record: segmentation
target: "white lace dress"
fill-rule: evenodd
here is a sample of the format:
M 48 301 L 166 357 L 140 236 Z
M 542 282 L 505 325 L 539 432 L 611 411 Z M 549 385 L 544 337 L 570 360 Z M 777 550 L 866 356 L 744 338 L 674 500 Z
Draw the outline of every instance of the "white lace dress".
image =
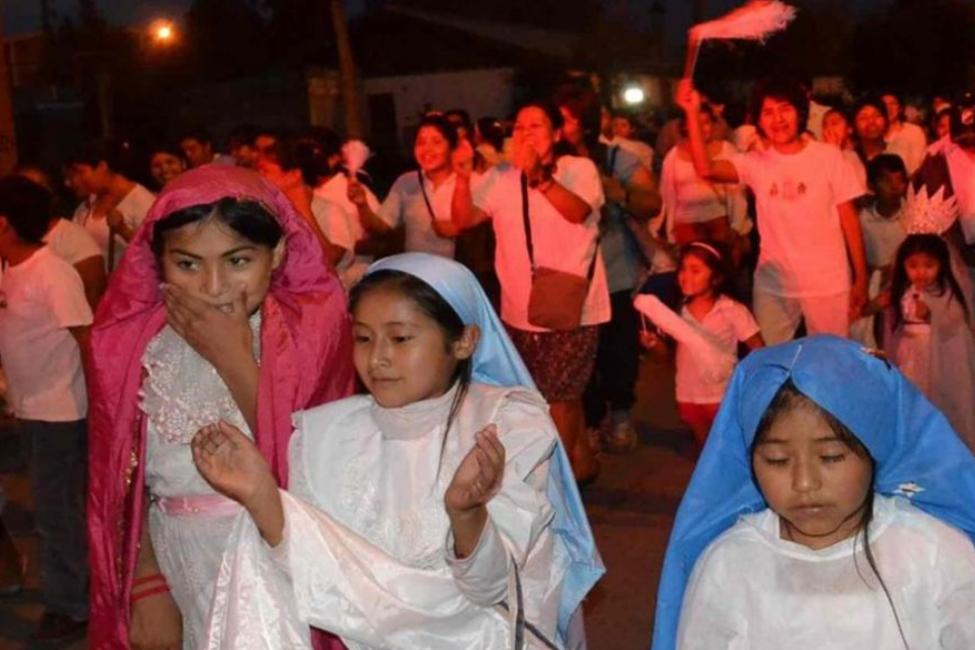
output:
M 212 602 L 215 579 L 226 542 L 240 508 L 230 501 L 223 502 L 197 471 L 192 459 L 190 443 L 194 434 L 203 426 L 222 419 L 238 427 L 247 435 L 251 433 L 228 389 L 213 366 L 199 355 L 168 325 L 147 345 L 142 364 L 146 374 L 140 394 L 140 407 L 148 419 L 146 483 L 153 502 L 149 512 L 149 527 L 155 555 L 182 615 L 184 649 L 201 648 L 208 613 Z M 168 499 L 209 496 L 218 506 L 191 512 L 192 508 L 183 508 L 183 512 L 167 514 L 161 505 Z M 258 359 L 259 317 L 259 313 L 250 320 Z

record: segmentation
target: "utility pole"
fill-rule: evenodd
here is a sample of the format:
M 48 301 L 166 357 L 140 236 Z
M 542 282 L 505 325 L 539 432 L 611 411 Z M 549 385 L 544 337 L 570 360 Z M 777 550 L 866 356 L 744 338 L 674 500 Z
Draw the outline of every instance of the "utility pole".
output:
M 12 100 L 12 77 L 7 58 L 6 44 L 4 34 L 2 16 L 0 16 L 0 174 L 7 174 L 13 171 L 17 164 L 17 152 Z
M 344 0 L 330 0 L 331 13 L 339 61 L 341 90 L 343 98 L 347 138 L 362 139 L 365 132 L 359 99 L 358 78 L 350 40 Z

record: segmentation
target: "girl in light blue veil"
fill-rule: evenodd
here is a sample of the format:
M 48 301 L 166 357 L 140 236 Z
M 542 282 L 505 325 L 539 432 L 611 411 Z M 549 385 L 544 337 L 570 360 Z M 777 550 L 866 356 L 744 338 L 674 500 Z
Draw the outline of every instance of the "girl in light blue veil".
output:
M 415 276 L 434 288 L 451 306 L 466 324 L 475 324 L 480 328 L 481 336 L 472 362 L 472 381 L 499 386 L 519 386 L 535 390 L 534 382 L 501 321 L 474 275 L 464 266 L 440 256 L 422 253 L 406 253 L 381 259 L 369 268 L 367 275 L 382 270 L 398 271 Z M 554 453 L 547 494 L 555 510 L 553 526 L 571 561 L 565 579 L 559 614 L 559 630 L 565 637 L 570 620 L 580 607 L 584 597 L 605 571 L 598 553 L 565 449 L 559 440 Z
M 202 429 L 193 440 L 194 458 L 202 475 L 217 489 L 241 504 L 245 511 L 230 538 L 209 623 L 207 648 L 307 648 L 304 632 L 308 625 L 338 634 L 351 650 L 386 648 L 449 650 L 456 648 L 583 648 L 581 601 L 604 572 L 569 465 L 545 403 L 474 276 L 460 264 L 439 256 L 411 252 L 376 262 L 350 294 L 356 369 L 369 392 L 295 414 L 290 456 L 293 469 L 287 492 L 252 487 L 268 484 L 257 452 L 245 436 L 222 424 Z

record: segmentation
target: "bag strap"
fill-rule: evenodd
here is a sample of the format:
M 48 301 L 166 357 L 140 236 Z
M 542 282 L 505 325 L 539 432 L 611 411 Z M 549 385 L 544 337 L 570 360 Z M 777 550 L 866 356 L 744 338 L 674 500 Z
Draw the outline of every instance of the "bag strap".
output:
M 432 222 L 437 220 L 432 205 L 426 192 L 422 170 L 418 169 L 417 174 L 420 189 L 429 214 Z
M 522 205 L 522 212 L 528 256 L 531 268 L 534 272 L 535 267 L 532 235 L 532 231 L 529 214 L 528 185 L 527 177 L 523 172 L 520 176 L 521 199 Z
M 608 147 L 607 158 L 605 171 L 607 176 L 612 176 L 615 169 L 616 160 L 619 149 L 619 145 L 615 145 Z
M 523 221 L 526 239 L 526 243 L 529 260 L 533 273 L 536 267 L 534 259 L 534 252 L 532 236 L 532 231 L 529 213 L 529 206 L 528 183 L 527 177 L 523 172 L 520 179 Z M 594 276 L 596 263 L 599 254 L 601 238 L 597 234 L 595 251 L 589 265 L 586 277 L 590 282 Z

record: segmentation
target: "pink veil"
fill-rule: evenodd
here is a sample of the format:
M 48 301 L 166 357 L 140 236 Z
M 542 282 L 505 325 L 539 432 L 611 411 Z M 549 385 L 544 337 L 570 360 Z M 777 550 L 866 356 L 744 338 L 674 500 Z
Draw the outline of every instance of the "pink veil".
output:
M 209 165 L 185 173 L 171 182 L 159 196 L 115 272 L 96 313 L 87 379 L 90 393 L 88 514 L 91 568 L 91 615 L 89 629 L 92 648 L 128 648 L 129 598 L 142 520 L 146 426 L 137 404 L 142 375 L 141 358 L 148 343 L 164 327 L 166 316 L 159 287 L 161 278 L 156 258 L 150 247 L 153 224 L 175 211 L 229 197 L 256 200 L 276 216 L 286 235 L 286 258 L 272 277 L 270 292 L 262 305 L 261 350 L 256 440 L 281 486 L 287 485 L 287 446 L 292 430 L 292 412 L 351 395 L 354 385 L 350 332 L 345 296 L 337 276 L 327 264 L 318 242 L 285 196 L 253 172 L 233 167 Z

